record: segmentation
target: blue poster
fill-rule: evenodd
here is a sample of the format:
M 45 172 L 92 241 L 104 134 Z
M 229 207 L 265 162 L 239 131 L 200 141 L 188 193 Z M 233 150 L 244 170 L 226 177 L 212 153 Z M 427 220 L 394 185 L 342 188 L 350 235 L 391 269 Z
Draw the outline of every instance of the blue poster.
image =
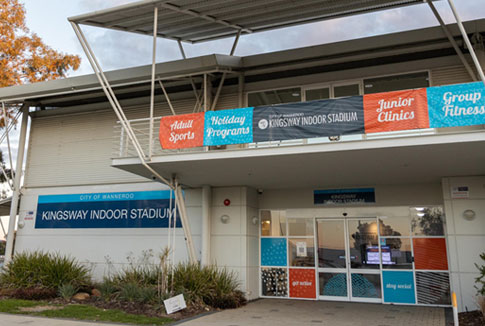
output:
M 261 238 L 261 266 L 287 266 L 287 243 L 286 238 Z
M 231 144 L 236 144 L 249 143 L 253 142 L 253 107 L 246 108 L 215 111 L 209 111 L 205 113 L 204 138 L 204 146 L 213 146 Z
M 466 126 L 485 124 L 485 86 L 482 81 L 473 83 L 445 86 L 428 88 L 427 91 L 429 118 L 431 128 Z
M 35 229 L 71 228 L 167 228 L 169 224 L 169 218 L 175 216 L 175 199 L 172 192 L 172 203 L 170 203 L 170 191 L 152 191 L 105 193 L 68 194 L 58 195 L 44 195 L 38 196 L 38 200 L 35 224 Z M 181 227 L 180 217 L 177 210 L 177 227 Z
M 400 303 L 415 304 L 415 298 L 414 279 L 412 271 L 382 271 L 383 286 L 384 298 L 384 302 L 389 303 Z

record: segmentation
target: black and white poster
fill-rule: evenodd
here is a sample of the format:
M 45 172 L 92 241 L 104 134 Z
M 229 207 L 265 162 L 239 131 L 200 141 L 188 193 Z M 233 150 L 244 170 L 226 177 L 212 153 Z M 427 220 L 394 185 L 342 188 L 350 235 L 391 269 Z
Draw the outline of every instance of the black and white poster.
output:
M 363 96 L 354 96 L 345 98 L 313 101 L 309 102 L 283 104 L 279 105 L 255 107 L 253 115 L 253 141 L 258 142 L 293 139 L 299 139 L 321 137 L 336 136 L 350 134 L 364 134 Z

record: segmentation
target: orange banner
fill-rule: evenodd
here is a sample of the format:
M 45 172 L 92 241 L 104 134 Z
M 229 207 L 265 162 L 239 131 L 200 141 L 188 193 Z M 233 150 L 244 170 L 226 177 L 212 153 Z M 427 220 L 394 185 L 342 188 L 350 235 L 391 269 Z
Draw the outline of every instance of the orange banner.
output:
M 429 122 L 426 89 L 423 89 L 399 91 L 364 95 L 364 107 L 365 129 L 365 133 L 372 133 L 403 130 L 422 129 L 429 128 Z
M 204 126 L 204 112 L 197 113 L 173 116 L 166 116 L 161 119 L 159 135 L 160 143 L 163 149 L 173 149 L 184 148 L 199 147 L 203 146 Z

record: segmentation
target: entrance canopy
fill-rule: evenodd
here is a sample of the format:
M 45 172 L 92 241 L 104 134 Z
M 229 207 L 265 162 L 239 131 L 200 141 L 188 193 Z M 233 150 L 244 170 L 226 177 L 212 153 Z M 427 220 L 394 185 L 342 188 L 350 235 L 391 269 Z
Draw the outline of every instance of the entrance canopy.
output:
M 195 43 L 244 34 L 268 30 L 351 15 L 415 4 L 422 4 L 424 0 L 300 0 L 296 1 L 280 0 L 183 0 L 146 0 L 69 18 L 70 22 L 148 35 L 154 35 L 153 16 L 153 8 L 158 7 L 158 25 L 155 33 L 160 37 L 191 43 Z

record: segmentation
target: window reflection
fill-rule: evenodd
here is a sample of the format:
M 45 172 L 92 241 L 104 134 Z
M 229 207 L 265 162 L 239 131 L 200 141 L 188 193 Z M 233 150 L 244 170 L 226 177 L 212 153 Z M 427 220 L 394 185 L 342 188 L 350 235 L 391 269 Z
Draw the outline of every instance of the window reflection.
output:
M 262 210 L 261 213 L 261 236 L 286 236 L 286 211 Z
M 412 216 L 411 227 L 413 235 L 438 236 L 444 236 L 444 215 L 442 207 L 437 206 L 435 207 L 416 207 L 411 209 Z
M 378 241 L 377 224 L 375 221 L 351 220 L 348 222 L 350 249 L 350 256 L 351 268 L 368 269 L 375 269 L 379 268 L 379 252 Z

